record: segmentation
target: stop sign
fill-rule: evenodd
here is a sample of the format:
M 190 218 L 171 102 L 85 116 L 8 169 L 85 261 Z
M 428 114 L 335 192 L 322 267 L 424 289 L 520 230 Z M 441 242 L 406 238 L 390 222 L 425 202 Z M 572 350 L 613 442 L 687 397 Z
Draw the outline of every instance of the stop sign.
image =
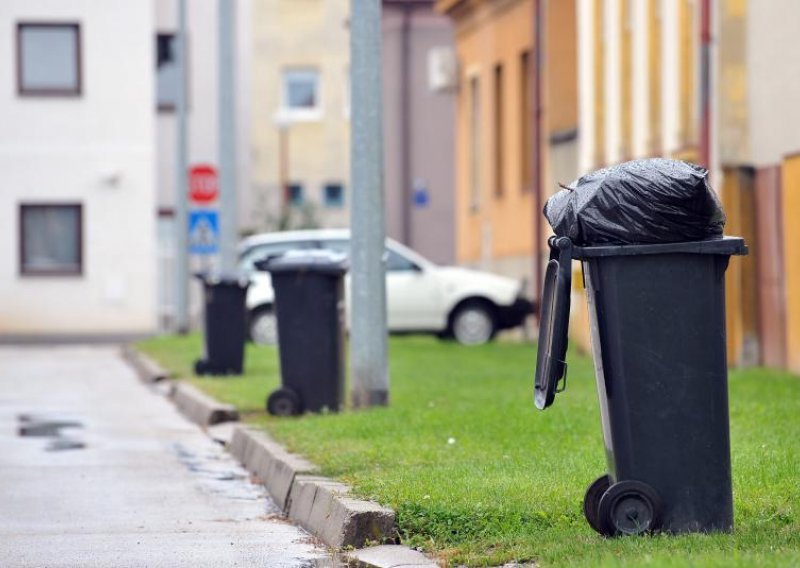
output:
M 189 174 L 189 197 L 192 202 L 200 204 L 206 204 L 214 202 L 218 197 L 219 193 L 218 180 L 216 169 L 212 166 L 207 164 L 200 164 L 191 167 Z

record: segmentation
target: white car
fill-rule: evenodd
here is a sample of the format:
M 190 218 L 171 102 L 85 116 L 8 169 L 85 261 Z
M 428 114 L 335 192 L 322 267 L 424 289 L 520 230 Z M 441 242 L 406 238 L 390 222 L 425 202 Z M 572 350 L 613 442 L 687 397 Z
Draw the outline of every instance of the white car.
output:
M 456 267 L 438 266 L 397 242 L 387 238 L 385 259 L 386 267 L 387 315 L 389 331 L 395 333 L 433 333 L 443 337 L 452 337 L 462 344 L 476 345 L 488 342 L 501 330 L 519 326 L 532 311 L 532 303 L 522 296 L 523 284 L 519 281 L 485 272 Z M 254 263 L 268 256 L 280 255 L 292 250 L 326 250 L 348 254 L 350 249 L 349 230 L 311 230 L 278 232 L 255 235 L 242 241 L 239 246 L 239 267 L 252 278 L 247 297 L 249 337 L 256 343 L 267 344 L 276 342 L 276 325 L 273 309 L 274 295 L 270 275 L 255 268 Z M 349 292 L 349 277 L 344 282 Z

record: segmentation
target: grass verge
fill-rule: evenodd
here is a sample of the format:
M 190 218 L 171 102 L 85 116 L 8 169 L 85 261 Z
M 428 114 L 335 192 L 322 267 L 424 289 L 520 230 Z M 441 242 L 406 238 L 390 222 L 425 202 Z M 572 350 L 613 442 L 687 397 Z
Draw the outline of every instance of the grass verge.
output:
M 237 405 L 246 420 L 267 429 L 292 450 L 303 454 L 322 467 L 324 474 L 349 482 L 358 494 L 396 509 L 403 543 L 421 547 L 453 565 L 495 566 L 511 561 L 532 561 L 544 566 L 800 566 L 800 380 L 788 374 L 758 368 L 730 373 L 731 426 L 736 529 L 733 535 L 700 535 L 602 539 L 587 526 L 582 513 L 583 492 L 588 484 L 605 470 L 591 359 L 571 353 L 569 388 L 546 413 L 535 411 L 530 397 L 535 355 L 533 347 L 502 342 L 471 349 L 425 337 L 393 338 L 390 343 L 391 404 L 388 408 L 278 420 L 263 413 L 265 397 L 279 382 L 275 348 L 248 346 L 245 375 L 232 378 L 197 378 L 191 373 L 192 362 L 201 352 L 201 339 L 194 335 L 184 337 L 161 337 L 139 343 L 141 349 L 216 398 Z

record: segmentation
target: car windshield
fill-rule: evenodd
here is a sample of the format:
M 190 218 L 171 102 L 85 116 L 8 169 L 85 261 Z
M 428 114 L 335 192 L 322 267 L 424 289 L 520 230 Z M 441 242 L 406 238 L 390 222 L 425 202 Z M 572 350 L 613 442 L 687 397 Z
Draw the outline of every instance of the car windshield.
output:
M 389 247 L 386 247 L 385 252 L 386 265 L 387 271 L 405 271 L 420 270 L 419 265 L 405 256 Z M 350 253 L 350 241 L 346 239 L 335 239 L 331 240 L 325 240 L 321 242 L 322 248 L 335 252 L 344 254 L 349 257 Z

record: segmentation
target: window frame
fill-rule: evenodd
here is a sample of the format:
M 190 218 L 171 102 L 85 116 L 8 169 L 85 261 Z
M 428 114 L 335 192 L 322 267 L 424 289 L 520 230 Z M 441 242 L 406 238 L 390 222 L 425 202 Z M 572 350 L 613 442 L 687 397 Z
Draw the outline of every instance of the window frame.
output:
M 21 97 L 81 97 L 83 93 L 83 65 L 81 23 L 74 21 L 40 21 L 29 20 L 16 22 L 16 70 L 17 94 Z M 75 63 L 76 83 L 74 89 L 56 88 L 26 88 L 23 83 L 23 71 L 24 65 L 22 43 L 23 29 L 27 28 L 72 28 L 75 32 Z
M 82 203 L 74 202 L 29 202 L 19 203 L 18 210 L 18 272 L 20 276 L 28 277 L 49 276 L 83 276 L 84 272 L 84 216 Z M 41 269 L 26 267 L 25 256 L 26 251 L 25 240 L 24 214 L 26 209 L 55 208 L 53 207 L 73 209 L 77 211 L 77 267 L 73 269 L 56 268 L 52 269 Z
M 320 120 L 323 114 L 322 105 L 322 74 L 319 68 L 308 66 L 297 66 L 295 67 L 285 67 L 281 69 L 280 90 L 281 95 L 279 115 L 286 120 L 295 121 L 313 121 Z M 314 106 L 310 107 L 295 107 L 289 105 L 289 89 L 290 79 L 292 75 L 297 76 L 313 76 L 315 80 Z

